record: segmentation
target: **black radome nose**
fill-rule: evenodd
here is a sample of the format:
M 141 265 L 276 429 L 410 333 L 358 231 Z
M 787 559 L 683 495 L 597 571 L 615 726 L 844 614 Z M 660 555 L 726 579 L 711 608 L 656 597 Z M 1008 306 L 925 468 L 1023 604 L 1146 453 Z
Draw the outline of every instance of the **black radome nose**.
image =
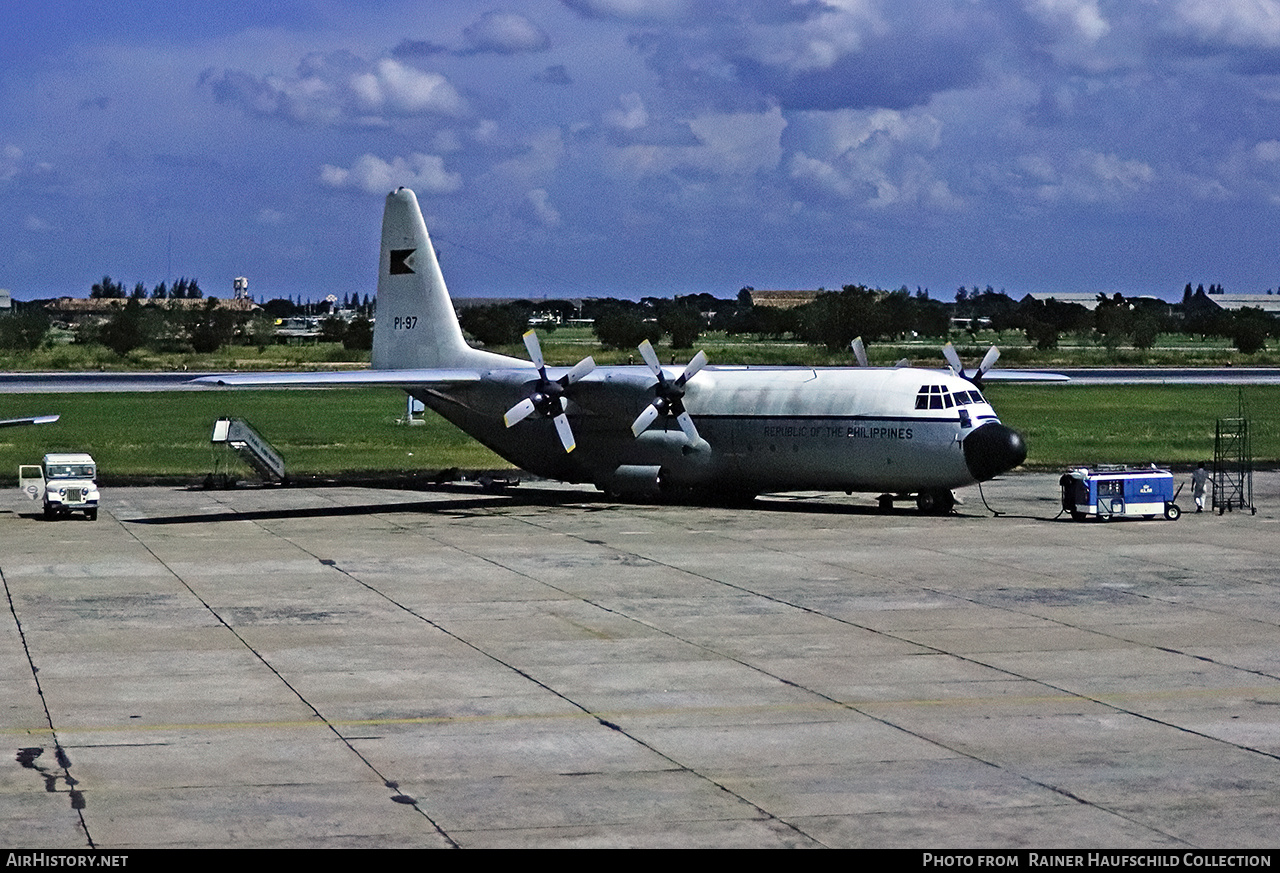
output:
M 1020 434 L 1003 424 L 993 422 L 982 425 L 964 438 L 963 447 L 966 465 L 976 481 L 986 481 L 1021 464 L 1025 460 L 1027 453 L 1025 443 Z

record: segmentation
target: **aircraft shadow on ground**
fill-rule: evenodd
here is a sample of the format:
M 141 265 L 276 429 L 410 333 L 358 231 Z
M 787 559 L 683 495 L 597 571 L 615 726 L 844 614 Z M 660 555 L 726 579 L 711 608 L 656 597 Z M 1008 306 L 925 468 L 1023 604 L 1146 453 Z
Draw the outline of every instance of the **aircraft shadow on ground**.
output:
M 875 516 L 917 516 L 916 510 L 905 506 L 886 511 L 875 506 L 827 502 L 820 497 L 804 496 L 764 495 L 746 504 L 724 504 L 713 501 L 661 500 L 642 502 L 620 502 L 598 493 L 522 487 L 497 493 L 449 488 L 433 489 L 428 493 L 452 492 L 454 496 L 441 499 L 406 500 L 398 502 L 266 509 L 237 511 L 229 508 L 177 515 L 119 519 L 128 523 L 152 525 L 200 524 L 239 521 L 262 521 L 319 518 L 352 517 L 383 514 L 423 514 L 460 516 L 486 514 L 494 510 L 528 507 L 555 507 L 582 512 L 618 511 L 623 512 L 668 506 L 707 507 L 757 513 L 798 513 L 818 515 Z

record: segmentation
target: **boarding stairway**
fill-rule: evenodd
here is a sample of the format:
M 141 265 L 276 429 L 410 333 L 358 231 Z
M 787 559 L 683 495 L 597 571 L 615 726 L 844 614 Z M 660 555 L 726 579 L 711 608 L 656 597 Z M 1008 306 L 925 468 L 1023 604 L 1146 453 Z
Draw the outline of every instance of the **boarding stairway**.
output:
M 232 450 L 266 482 L 286 482 L 287 478 L 284 460 L 276 449 L 244 420 L 240 419 L 223 418 L 215 422 L 211 439 L 213 444 L 224 444 Z

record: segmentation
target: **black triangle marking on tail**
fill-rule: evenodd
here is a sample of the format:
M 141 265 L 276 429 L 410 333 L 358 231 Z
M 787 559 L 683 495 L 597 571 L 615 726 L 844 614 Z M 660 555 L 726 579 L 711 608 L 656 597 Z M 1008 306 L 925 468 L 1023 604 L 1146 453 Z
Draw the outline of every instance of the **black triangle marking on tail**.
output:
M 389 274 L 393 275 L 404 274 L 411 274 L 415 273 L 413 260 L 413 256 L 416 252 L 416 249 L 391 249 L 389 252 L 390 257 L 389 268 Z

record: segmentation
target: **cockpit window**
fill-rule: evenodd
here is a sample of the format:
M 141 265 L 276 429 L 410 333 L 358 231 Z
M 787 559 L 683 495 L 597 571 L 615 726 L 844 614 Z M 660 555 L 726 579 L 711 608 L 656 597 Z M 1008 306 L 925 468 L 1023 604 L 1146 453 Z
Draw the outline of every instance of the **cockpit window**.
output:
M 916 398 L 915 409 L 945 409 L 986 402 L 978 390 L 963 390 L 952 393 L 947 390 L 946 386 L 938 385 L 925 385 L 920 388 Z
M 950 394 L 946 391 L 944 386 L 936 385 L 921 386 L 917 395 L 915 409 L 940 409 L 952 407 L 953 403 Z

